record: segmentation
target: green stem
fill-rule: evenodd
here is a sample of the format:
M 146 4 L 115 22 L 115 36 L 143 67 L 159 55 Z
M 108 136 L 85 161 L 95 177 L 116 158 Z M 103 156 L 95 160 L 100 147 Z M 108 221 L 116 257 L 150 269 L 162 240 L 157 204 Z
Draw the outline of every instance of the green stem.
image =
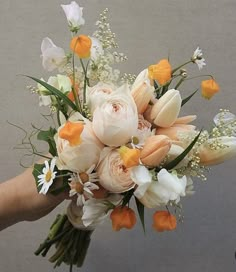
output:
M 85 67 L 83 62 L 81 58 L 80 57 L 80 61 L 84 74 L 84 83 L 83 98 L 83 102 L 85 105 L 86 101 L 86 88 L 88 79 L 87 78 L 87 74 L 88 62 L 86 68 Z
M 206 75 L 201 75 L 189 78 L 188 78 L 184 80 L 189 80 L 203 77 L 212 77 L 210 78 L 214 79 L 212 75 L 204 74 Z
M 193 62 L 192 61 L 191 59 L 190 61 L 188 61 L 183 64 L 172 70 L 172 75 L 178 70 L 186 65 Z
M 184 78 L 181 78 L 174 88 L 175 89 L 176 89 L 184 82 Z
M 75 101 L 75 103 L 78 108 L 80 112 L 81 113 L 82 113 L 81 106 L 80 102 L 78 98 L 78 94 L 76 93 L 75 84 L 75 54 L 73 51 L 72 59 L 73 75 L 73 83 L 72 90 Z M 75 46 L 76 48 L 76 43 Z

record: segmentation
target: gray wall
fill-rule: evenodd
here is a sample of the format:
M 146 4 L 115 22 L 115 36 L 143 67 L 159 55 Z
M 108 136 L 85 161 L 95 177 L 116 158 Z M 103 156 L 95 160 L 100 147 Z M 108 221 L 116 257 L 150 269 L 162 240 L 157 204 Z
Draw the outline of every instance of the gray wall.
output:
M 190 113 L 198 114 L 197 125 L 207 126 L 219 108 L 227 108 L 236 113 L 235 101 L 236 67 L 236 33 L 235 0 L 178 0 L 148 0 L 144 1 L 126 0 L 113 1 L 103 0 L 81 0 L 80 4 L 85 7 L 84 12 L 86 23 L 84 32 L 89 34 L 93 32 L 93 25 L 99 13 L 106 7 L 110 9 L 112 28 L 117 34 L 121 50 L 129 56 L 129 61 L 122 66 L 124 71 L 137 73 L 147 66 L 170 54 L 174 66 L 186 60 L 198 45 L 203 49 L 207 64 L 202 73 L 212 73 L 221 86 L 221 92 L 209 102 L 197 95 L 193 103 L 184 108 L 184 114 Z M 109 221 L 97 229 L 85 264 L 81 271 L 155 271 L 164 272 L 213 271 L 218 272 L 227 271 L 235 271 L 236 265 L 234 254 L 236 247 L 236 182 L 234 174 L 235 160 L 212 169 L 207 182 L 195 181 L 196 194 L 183 202 L 185 219 L 175 232 L 159 234 L 154 232 L 151 227 L 151 212 L 147 214 L 146 221 L 148 230 L 145 236 L 139 224 L 131 231 L 112 232 Z M 0 154 L 1 158 L 0 171 L 2 181 L 22 172 L 19 162 L 22 152 L 13 149 L 22 136 L 21 132 L 6 123 L 6 119 L 29 130 L 32 122 L 39 126 L 46 123 L 40 115 L 37 97 L 30 95 L 25 86 L 33 83 L 18 74 L 27 74 L 39 77 L 46 74 L 42 69 L 39 57 L 41 40 L 48 35 L 57 44 L 66 48 L 69 37 L 65 17 L 59 5 L 71 1 L 3 0 L 0 5 L 0 63 L 1 67 L 0 80 L 1 97 L 0 102 Z M 54 213 L 34 223 L 21 223 L 0 232 L 0 272 L 53 271 L 52 266 L 45 259 L 33 256 L 33 251 L 46 234 L 50 223 L 57 211 L 63 211 L 65 205 L 61 205 Z M 198 81 L 193 81 L 189 87 L 193 91 L 198 85 Z M 190 70 L 198 74 L 197 66 Z M 67 271 L 65 266 L 55 271 Z

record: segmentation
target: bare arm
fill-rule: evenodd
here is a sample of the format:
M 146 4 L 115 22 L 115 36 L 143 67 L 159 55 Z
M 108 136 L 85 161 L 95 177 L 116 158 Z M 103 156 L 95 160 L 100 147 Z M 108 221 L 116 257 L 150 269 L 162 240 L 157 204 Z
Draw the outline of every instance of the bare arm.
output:
M 65 199 L 66 194 L 62 194 L 58 196 L 48 195 L 44 195 L 38 194 L 36 187 L 34 178 L 32 174 L 32 169 L 28 169 L 20 175 L 0 184 L 0 230 L 1 230 L 18 222 L 23 221 L 31 221 L 36 220 L 44 216 L 54 209 L 55 207 Z

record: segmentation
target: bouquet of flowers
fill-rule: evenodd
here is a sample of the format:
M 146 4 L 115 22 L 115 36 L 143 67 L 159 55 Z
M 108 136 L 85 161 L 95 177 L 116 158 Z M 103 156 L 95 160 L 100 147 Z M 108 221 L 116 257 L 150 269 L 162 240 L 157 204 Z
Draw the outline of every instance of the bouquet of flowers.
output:
M 91 35 L 77 35 L 84 24 L 83 9 L 75 2 L 61 6 L 66 15 L 72 37 L 68 54 L 61 48 L 55 45 L 50 38 L 44 38 L 41 46 L 43 67 L 49 72 L 58 69 L 59 74 L 50 77 L 47 81 L 28 76 L 37 82 L 37 86 L 29 88 L 39 95 L 39 104 L 50 108 L 50 114 L 55 122 L 54 126 L 49 126 L 47 130 L 37 129 L 37 139 L 48 142 L 49 150 L 43 154 L 33 147 L 32 153 L 46 158 L 44 164 L 34 163 L 33 173 L 39 194 L 57 194 L 65 191 L 72 200 L 65 214 L 58 215 L 51 227 L 48 236 L 35 253 L 45 257 L 51 247 L 55 244 L 55 253 L 49 258 L 57 267 L 62 263 L 68 264 L 71 272 L 74 265 L 81 267 L 84 261 L 92 233 L 97 225 L 103 222 L 105 218 L 110 217 L 113 230 L 118 231 L 123 228 L 132 229 L 138 216 L 145 231 L 144 208 L 155 209 L 153 216 L 153 228 L 158 232 L 174 230 L 182 217 L 180 199 L 194 193 L 192 177 L 206 179 L 205 173 L 209 166 L 221 163 L 236 155 L 236 116 L 227 110 L 221 110 L 214 118 L 211 130 L 200 130 L 190 123 L 196 119 L 196 115 L 179 116 L 181 109 L 199 90 L 192 91 L 183 98 L 181 94 L 181 87 L 185 81 L 191 79 L 185 68 L 191 63 L 202 69 L 205 63 L 201 49 L 197 48 L 188 61 L 173 69 L 168 59 L 163 59 L 141 71 L 137 77 L 131 74 L 123 74 L 112 66 L 127 59 L 125 55 L 116 51 L 117 45 L 107 18 L 107 9 L 102 12 L 96 24 L 97 30 Z M 212 76 L 207 76 L 208 78 L 201 82 L 201 92 L 203 97 L 209 99 L 219 91 L 219 86 Z M 133 199 L 137 207 L 133 210 L 129 204 Z

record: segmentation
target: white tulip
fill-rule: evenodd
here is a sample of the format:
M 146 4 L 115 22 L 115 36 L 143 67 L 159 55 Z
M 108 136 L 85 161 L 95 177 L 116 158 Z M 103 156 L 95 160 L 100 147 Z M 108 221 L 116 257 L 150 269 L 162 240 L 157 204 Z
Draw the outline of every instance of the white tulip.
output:
M 154 124 L 160 127 L 169 127 L 174 124 L 179 114 L 181 108 L 181 104 L 182 100 L 179 91 L 174 89 L 171 89 L 166 92 L 156 103 L 153 107 L 151 111 L 151 120 L 152 118 Z
M 42 55 L 41 54 L 42 60 L 42 64 L 45 70 L 50 71 L 52 71 L 57 68 L 59 71 L 63 71 L 63 69 L 65 66 L 67 62 L 67 58 L 63 49 L 55 45 L 50 38 L 46 37 L 47 38 L 44 38 L 41 45 L 41 49 Z
M 65 5 L 61 5 L 65 13 L 70 29 L 73 32 L 77 32 L 82 24 L 83 26 L 85 22 L 85 21 L 83 17 L 83 8 L 78 5 L 75 1 L 72 1 L 71 4 Z
M 200 164 L 206 166 L 219 164 L 224 162 L 224 161 L 236 156 L 236 137 L 234 137 L 222 136 L 217 138 L 209 139 L 207 142 L 200 146 L 199 150 Z M 214 149 L 210 146 L 215 143 L 217 143 L 216 142 L 222 145 L 222 147 Z

